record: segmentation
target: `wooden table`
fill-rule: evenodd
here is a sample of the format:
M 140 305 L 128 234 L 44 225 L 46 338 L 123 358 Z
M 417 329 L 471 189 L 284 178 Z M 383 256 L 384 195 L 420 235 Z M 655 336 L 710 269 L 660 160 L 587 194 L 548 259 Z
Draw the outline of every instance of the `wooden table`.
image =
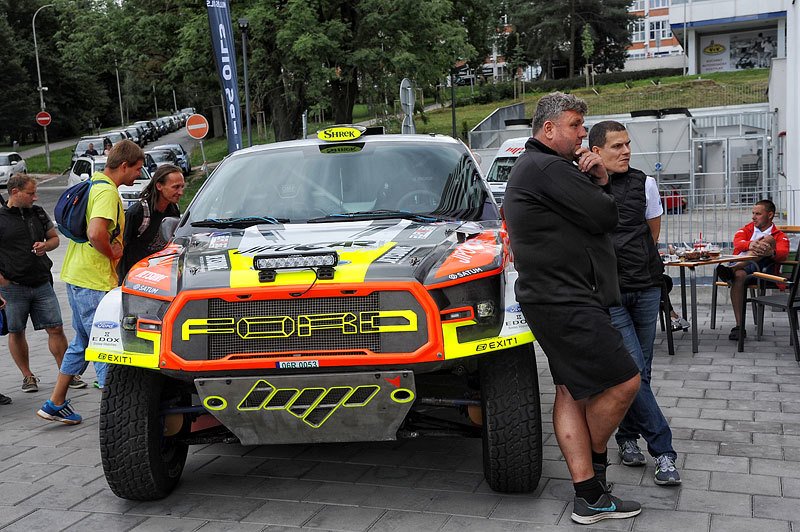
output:
M 681 293 L 682 313 L 685 320 L 687 315 L 686 290 L 686 278 L 685 271 L 689 271 L 690 286 L 691 318 L 692 352 L 697 354 L 698 350 L 697 304 L 696 281 L 695 268 L 699 266 L 715 265 L 723 263 L 757 260 L 762 257 L 752 255 L 724 255 L 714 259 L 671 262 L 665 263 L 665 266 L 676 267 L 680 267 Z

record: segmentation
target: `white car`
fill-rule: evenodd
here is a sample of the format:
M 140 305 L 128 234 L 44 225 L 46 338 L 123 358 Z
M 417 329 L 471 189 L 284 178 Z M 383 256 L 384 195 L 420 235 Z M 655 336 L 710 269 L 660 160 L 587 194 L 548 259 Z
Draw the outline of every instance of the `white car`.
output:
M 72 186 L 80 182 L 88 179 L 95 172 L 102 171 L 106 163 L 107 157 L 103 156 L 84 156 L 78 158 L 73 165 L 70 171 L 68 179 L 68 186 Z M 140 178 L 136 179 L 132 186 L 122 185 L 117 189 L 121 197 L 124 210 L 138 201 L 144 188 L 150 181 L 151 175 L 148 169 L 153 163 L 146 154 L 146 159 L 145 164 L 142 168 Z
M 0 152 L 0 185 L 6 186 L 9 178 L 16 173 L 27 173 L 27 166 L 25 160 L 16 152 Z
M 499 205 L 502 204 L 509 175 L 514 164 L 519 157 L 525 150 L 525 145 L 530 137 L 519 137 L 507 140 L 502 144 L 497 153 L 487 174 L 486 179 L 489 185 L 495 200 Z

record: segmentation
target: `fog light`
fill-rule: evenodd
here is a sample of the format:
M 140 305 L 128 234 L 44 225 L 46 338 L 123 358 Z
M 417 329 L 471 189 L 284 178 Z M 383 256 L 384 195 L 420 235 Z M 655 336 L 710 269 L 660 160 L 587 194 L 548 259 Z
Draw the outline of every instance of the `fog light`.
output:
M 476 313 L 479 318 L 488 318 L 494 315 L 495 311 L 495 304 L 491 301 L 485 301 L 477 303 L 476 308 Z

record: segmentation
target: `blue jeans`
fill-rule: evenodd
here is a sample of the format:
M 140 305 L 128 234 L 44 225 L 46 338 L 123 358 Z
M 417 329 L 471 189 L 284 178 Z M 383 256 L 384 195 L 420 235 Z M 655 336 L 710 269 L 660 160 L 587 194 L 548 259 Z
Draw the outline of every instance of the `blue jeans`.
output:
M 67 375 L 78 375 L 83 373 L 88 366 L 88 362 L 85 359 L 85 350 L 88 345 L 96 309 L 107 292 L 94 290 L 80 287 L 68 283 L 66 284 L 68 299 L 72 312 L 72 324 L 75 334 L 64 355 L 59 373 Z M 93 362 L 99 385 L 104 387 L 107 368 L 107 363 Z
M 641 382 L 639 390 L 631 406 L 620 424 L 616 434 L 617 443 L 629 440 L 635 441 L 641 435 L 647 443 L 649 454 L 654 457 L 666 454 L 677 457 L 673 447 L 671 430 L 653 394 L 650 382 L 654 340 L 661 298 L 661 287 L 653 287 L 639 291 L 622 293 L 622 306 L 610 307 L 612 324 L 622 335 L 624 343 L 640 370 Z

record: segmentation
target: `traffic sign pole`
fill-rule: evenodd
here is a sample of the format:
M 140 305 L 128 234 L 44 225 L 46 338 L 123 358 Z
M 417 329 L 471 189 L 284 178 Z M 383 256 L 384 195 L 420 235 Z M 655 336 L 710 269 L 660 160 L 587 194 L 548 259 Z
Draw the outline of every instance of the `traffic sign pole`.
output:
M 207 178 L 208 176 L 208 169 L 205 152 L 204 151 L 203 141 L 201 139 L 199 142 L 200 145 L 203 162 L 202 167 L 204 173 Z
M 47 126 L 43 127 L 45 147 L 46 164 L 48 172 L 48 174 L 51 170 L 51 162 L 49 145 L 47 131 Z

